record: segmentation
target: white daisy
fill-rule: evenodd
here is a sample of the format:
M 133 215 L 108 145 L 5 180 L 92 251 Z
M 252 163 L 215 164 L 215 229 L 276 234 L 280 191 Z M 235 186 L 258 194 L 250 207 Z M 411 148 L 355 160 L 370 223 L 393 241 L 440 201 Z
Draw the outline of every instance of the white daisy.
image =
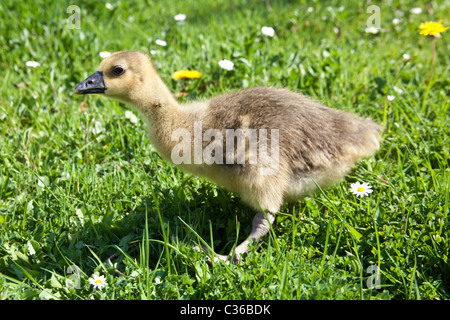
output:
M 186 15 L 184 14 L 180 14 L 182 13 L 175 15 L 174 18 L 176 21 L 184 21 L 186 19 Z
M 402 21 L 402 20 L 398 18 L 394 18 L 392 21 L 393 24 L 395 25 L 399 25 Z
M 404 91 L 400 88 L 395 86 L 393 86 L 393 90 L 399 94 L 402 94 L 403 92 Z
M 363 183 L 358 182 L 351 184 L 350 189 L 351 192 L 357 196 L 363 197 L 368 195 L 368 194 L 373 192 L 372 187 L 367 183 Z
M 393 95 L 388 95 L 387 98 L 389 101 L 393 101 L 395 98 L 395 96 Z
M 422 9 L 419 7 L 415 7 L 417 8 L 412 8 L 410 11 L 410 13 L 414 14 L 418 14 L 422 13 Z
M 112 10 L 113 10 L 113 5 L 109 3 L 106 3 L 105 6 L 107 9 Z
M 103 51 L 99 53 L 100 57 L 102 58 L 106 58 L 110 56 L 111 54 L 111 53 L 107 51 Z
M 94 274 L 93 277 L 88 279 L 89 284 L 93 285 L 94 287 L 95 288 L 100 289 L 103 287 L 108 285 L 104 276 L 98 276 Z
M 138 119 L 134 113 L 128 110 L 126 111 L 125 112 L 125 118 L 129 119 L 133 124 L 137 124 L 138 123 Z
M 411 58 L 411 56 L 409 54 L 405 53 L 404 55 L 403 53 L 403 58 L 405 61 L 409 61 Z
M 41 65 L 39 64 L 41 63 L 39 63 L 35 61 L 27 61 L 26 64 L 27 67 L 31 67 L 35 68 Z
M 234 63 L 231 61 L 224 59 L 219 61 L 219 65 L 222 69 L 229 70 L 229 71 L 233 69 L 234 67 Z
M 373 27 L 369 27 L 365 29 L 366 34 L 367 33 L 376 34 L 379 32 L 379 28 Z
M 261 29 L 262 34 L 267 36 L 272 37 L 275 35 L 275 30 L 271 27 L 263 26 Z
M 166 46 L 167 44 L 167 42 L 163 40 L 159 39 L 158 39 L 154 41 L 156 42 L 155 43 L 160 46 Z

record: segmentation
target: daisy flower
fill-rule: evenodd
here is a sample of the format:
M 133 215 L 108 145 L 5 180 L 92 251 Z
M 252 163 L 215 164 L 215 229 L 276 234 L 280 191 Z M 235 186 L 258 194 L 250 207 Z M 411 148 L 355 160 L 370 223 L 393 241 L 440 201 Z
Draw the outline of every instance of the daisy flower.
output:
M 88 279 L 89 284 L 93 285 L 94 287 L 95 288 L 100 289 L 103 287 L 108 285 L 104 276 L 98 276 L 94 274 L 93 277 Z
M 175 15 L 174 18 L 176 21 L 184 21 L 186 19 L 186 15 L 184 14 L 180 14 L 182 13 Z
M 373 192 L 372 188 L 368 183 L 364 183 L 356 182 L 350 185 L 350 191 L 358 197 L 360 196 L 361 197 L 367 196 L 368 194 Z
M 411 58 L 410 54 L 406 53 L 402 55 L 404 56 L 403 57 L 404 61 L 409 61 Z
M 176 80 L 181 79 L 188 79 L 197 78 L 201 77 L 202 74 L 200 72 L 193 70 L 181 70 L 173 73 L 172 78 Z
M 438 21 L 440 22 L 429 22 L 421 23 L 419 26 L 419 34 L 427 36 L 435 36 L 439 37 L 441 32 L 447 31 L 448 27 L 446 27 L 442 24 L 442 20 Z
M 266 36 L 273 37 L 275 34 L 275 30 L 271 27 L 263 26 L 261 29 L 262 34 Z
M 110 56 L 111 54 L 111 53 L 107 51 L 103 51 L 99 53 L 100 57 L 102 58 L 106 58 Z
M 110 3 L 106 3 L 105 6 L 108 10 L 113 10 L 113 5 Z
M 403 92 L 404 91 L 400 88 L 395 86 L 393 86 L 393 90 L 399 94 L 402 94 Z
M 166 46 L 167 44 L 167 42 L 163 40 L 159 39 L 158 39 L 154 41 L 156 42 L 155 43 L 160 46 Z
M 138 123 L 138 119 L 134 113 L 128 110 L 126 111 L 125 112 L 125 118 L 129 119 L 133 124 L 137 124 Z
M 26 64 L 27 67 L 30 67 L 35 68 L 41 65 L 39 64 L 41 63 L 39 63 L 35 61 L 27 61 Z
M 417 8 L 412 8 L 410 11 L 410 13 L 414 14 L 418 14 L 422 13 L 422 9 L 419 7 L 415 7 Z
M 231 61 L 224 59 L 219 61 L 219 66 L 223 69 L 230 71 L 234 68 L 234 63 Z
M 379 29 L 375 27 L 369 27 L 365 29 L 366 34 L 367 33 L 376 34 L 379 32 Z
M 395 96 L 393 95 L 388 95 L 387 98 L 389 101 L 393 101 L 395 98 Z

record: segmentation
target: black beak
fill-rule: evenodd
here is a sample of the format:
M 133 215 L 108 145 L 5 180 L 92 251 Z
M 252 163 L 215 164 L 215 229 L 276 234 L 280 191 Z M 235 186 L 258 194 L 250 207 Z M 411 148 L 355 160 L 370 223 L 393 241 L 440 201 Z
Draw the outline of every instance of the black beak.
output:
M 91 75 L 78 85 L 76 87 L 74 91 L 77 94 L 104 93 L 105 93 L 106 87 L 103 80 L 103 72 L 99 71 L 97 71 Z

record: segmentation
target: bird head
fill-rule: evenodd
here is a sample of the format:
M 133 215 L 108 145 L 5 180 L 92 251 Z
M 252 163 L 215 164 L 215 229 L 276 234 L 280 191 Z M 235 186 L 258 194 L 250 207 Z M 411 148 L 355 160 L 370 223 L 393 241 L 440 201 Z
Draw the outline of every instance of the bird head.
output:
M 132 51 L 123 51 L 114 53 L 103 60 L 96 71 L 77 86 L 74 91 L 77 94 L 88 94 L 99 93 L 117 100 L 138 105 L 141 100 L 146 100 L 149 104 L 156 103 L 155 98 L 158 94 L 158 86 L 162 82 L 150 61 L 147 55 L 140 52 Z

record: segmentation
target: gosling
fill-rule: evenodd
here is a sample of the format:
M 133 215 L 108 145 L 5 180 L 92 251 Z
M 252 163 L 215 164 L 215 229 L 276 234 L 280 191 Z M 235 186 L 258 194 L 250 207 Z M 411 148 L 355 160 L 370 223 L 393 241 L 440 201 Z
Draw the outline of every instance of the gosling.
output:
M 214 255 L 215 259 L 239 263 L 241 254 L 249 251 L 249 242 L 258 241 L 268 233 L 283 203 L 298 201 L 321 188 L 327 188 L 340 181 L 360 159 L 374 154 L 379 148 L 381 127 L 370 119 L 363 119 L 353 114 L 326 107 L 303 95 L 284 89 L 265 87 L 250 88 L 218 96 L 208 100 L 180 104 L 175 98 L 161 79 L 147 55 L 132 51 L 121 51 L 113 54 L 102 61 L 97 71 L 88 77 L 75 88 L 75 94 L 88 94 L 97 93 L 129 104 L 143 116 L 148 126 L 149 140 L 164 159 L 173 163 L 185 171 L 206 178 L 222 187 L 240 195 L 241 199 L 258 213 L 254 216 L 250 236 L 235 248 L 234 255 Z M 202 246 L 207 252 L 207 246 Z

